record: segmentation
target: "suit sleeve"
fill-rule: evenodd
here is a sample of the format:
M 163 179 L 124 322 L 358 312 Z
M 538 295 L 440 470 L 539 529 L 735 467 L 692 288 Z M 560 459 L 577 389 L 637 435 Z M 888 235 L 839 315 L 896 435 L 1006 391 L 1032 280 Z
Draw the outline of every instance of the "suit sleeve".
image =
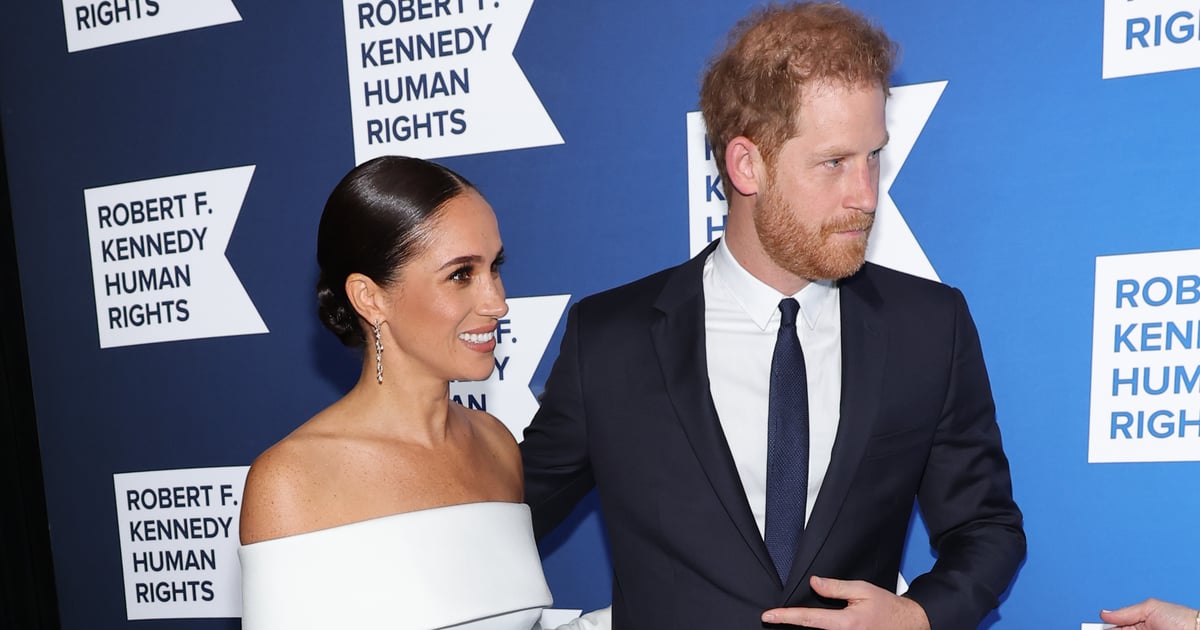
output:
M 913 580 L 906 595 L 922 605 L 934 630 L 954 630 L 977 627 L 987 613 L 999 605 L 999 596 L 1006 590 L 1025 555 L 1026 545 L 1021 513 L 1013 500 L 1010 473 L 995 415 L 995 409 L 978 335 L 961 293 L 954 290 L 955 322 L 948 385 L 941 415 L 917 497 L 938 559 L 930 572 Z
M 581 363 L 579 348 L 579 305 L 575 304 L 568 312 L 566 328 L 559 353 L 546 384 L 540 407 L 529 427 L 525 429 L 520 448 L 523 460 L 525 483 L 525 499 L 533 514 L 535 536 L 540 540 L 566 518 L 574 507 L 595 485 L 589 459 L 582 384 Z

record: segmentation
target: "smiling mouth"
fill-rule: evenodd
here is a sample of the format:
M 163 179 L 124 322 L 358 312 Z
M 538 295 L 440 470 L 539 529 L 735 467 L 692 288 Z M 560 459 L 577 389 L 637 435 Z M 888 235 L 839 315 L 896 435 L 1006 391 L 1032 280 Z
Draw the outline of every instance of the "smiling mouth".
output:
M 494 330 L 484 333 L 462 333 L 457 336 L 462 340 L 472 344 L 483 344 L 494 340 L 496 335 L 495 328 Z

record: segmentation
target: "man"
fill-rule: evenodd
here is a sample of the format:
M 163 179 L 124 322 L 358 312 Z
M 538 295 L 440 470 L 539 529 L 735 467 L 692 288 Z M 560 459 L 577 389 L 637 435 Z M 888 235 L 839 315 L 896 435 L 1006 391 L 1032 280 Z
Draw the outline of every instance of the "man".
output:
M 819 628 L 972 629 L 994 608 L 1024 555 L 1025 541 L 976 331 L 960 291 L 863 261 L 878 196 L 879 157 L 887 141 L 885 105 L 895 46 L 863 17 L 837 4 L 801 3 L 763 10 L 744 20 L 706 74 L 700 101 L 729 202 L 725 236 L 690 262 L 583 300 L 571 309 L 563 342 L 539 410 L 522 443 L 527 493 L 539 535 L 554 527 L 593 485 L 598 488 L 614 565 L 613 628 L 750 628 L 784 624 Z M 938 559 L 932 571 L 913 580 L 903 598 L 893 593 L 914 496 L 921 507 Z

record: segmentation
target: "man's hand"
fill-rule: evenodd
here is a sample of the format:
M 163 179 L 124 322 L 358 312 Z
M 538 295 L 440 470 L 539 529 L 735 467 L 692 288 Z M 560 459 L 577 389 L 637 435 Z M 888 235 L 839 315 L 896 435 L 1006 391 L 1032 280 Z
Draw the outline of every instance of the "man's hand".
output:
M 1149 599 L 1140 603 L 1113 611 L 1101 611 L 1102 621 L 1118 626 L 1113 630 L 1196 630 L 1198 626 L 1198 612 L 1194 609 L 1153 599 Z
M 929 621 L 922 607 L 914 601 L 901 597 L 865 581 L 847 581 L 813 576 L 809 582 L 816 593 L 828 598 L 845 600 L 849 603 L 846 608 L 839 610 L 812 608 L 779 608 L 765 611 L 762 616 L 763 622 L 804 626 L 828 630 L 860 630 L 885 628 L 891 630 L 930 630 Z

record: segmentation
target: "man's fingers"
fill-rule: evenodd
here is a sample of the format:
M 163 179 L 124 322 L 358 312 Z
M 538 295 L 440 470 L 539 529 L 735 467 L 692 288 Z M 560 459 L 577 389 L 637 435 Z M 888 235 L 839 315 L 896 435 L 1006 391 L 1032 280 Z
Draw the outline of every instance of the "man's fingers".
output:
M 861 581 L 848 581 L 831 578 L 812 576 L 810 580 L 810 585 L 816 593 L 824 597 L 849 601 L 863 599 L 870 595 L 872 591 L 878 589 L 869 583 Z
M 766 611 L 762 614 L 762 621 L 767 623 L 796 625 L 822 629 L 832 629 L 837 628 L 836 623 L 838 615 L 841 611 L 815 608 L 779 608 Z
M 797 607 L 793 608 L 778 608 L 765 611 L 761 618 L 765 622 L 807 626 L 812 628 L 833 629 L 840 628 L 838 620 L 843 618 L 845 610 Z M 849 581 L 811 576 L 810 584 L 815 592 L 824 597 L 850 601 L 864 598 L 868 591 L 864 587 L 870 584 L 858 581 Z
M 765 611 L 762 616 L 763 622 L 799 625 L 829 630 L 834 630 L 845 625 L 848 609 L 797 608 L 778 608 Z M 868 582 L 855 580 L 851 581 L 815 576 L 811 576 L 810 585 L 816 593 L 826 598 L 844 600 L 851 603 L 866 600 L 877 594 L 887 593 Z

